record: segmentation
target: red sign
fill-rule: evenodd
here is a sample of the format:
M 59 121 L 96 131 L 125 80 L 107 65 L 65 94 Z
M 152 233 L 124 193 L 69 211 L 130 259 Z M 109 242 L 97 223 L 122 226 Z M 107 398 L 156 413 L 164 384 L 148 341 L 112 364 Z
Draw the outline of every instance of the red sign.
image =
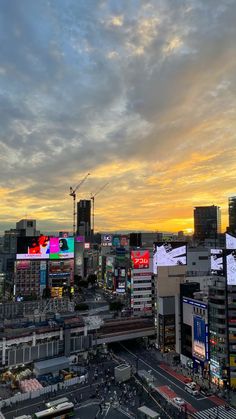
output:
M 142 269 L 149 268 L 149 262 L 150 258 L 149 251 L 147 250 L 143 251 L 142 250 L 138 251 L 131 251 L 131 256 L 132 264 L 134 269 Z

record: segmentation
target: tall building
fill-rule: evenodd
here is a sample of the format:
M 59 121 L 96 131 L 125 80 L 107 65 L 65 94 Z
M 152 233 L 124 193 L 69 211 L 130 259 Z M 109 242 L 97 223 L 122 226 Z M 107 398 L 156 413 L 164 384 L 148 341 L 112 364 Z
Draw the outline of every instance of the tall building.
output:
M 234 197 L 229 197 L 228 201 L 228 205 L 229 223 L 228 232 L 233 234 L 236 235 L 236 196 L 232 196 Z
M 91 237 L 91 200 L 80 200 L 77 204 L 77 233 L 84 236 L 87 239 Z
M 194 208 L 194 236 L 196 240 L 203 241 L 210 238 L 217 239 L 218 235 L 221 231 L 221 216 L 220 207 L 214 205 L 210 206 L 200 206 Z

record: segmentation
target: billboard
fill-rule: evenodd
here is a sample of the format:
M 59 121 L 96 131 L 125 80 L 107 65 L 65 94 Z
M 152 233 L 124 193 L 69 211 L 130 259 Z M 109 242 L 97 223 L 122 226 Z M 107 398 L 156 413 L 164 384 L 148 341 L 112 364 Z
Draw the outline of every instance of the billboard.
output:
M 230 285 L 236 285 L 236 250 L 229 250 L 227 251 L 226 262 L 226 268 L 227 284 Z
M 148 269 L 149 267 L 150 258 L 150 254 L 148 250 L 137 250 L 139 251 L 134 250 L 136 251 L 131 251 L 131 257 L 132 265 L 133 269 Z
M 211 273 L 215 275 L 222 275 L 224 274 L 223 265 L 223 250 L 221 249 L 211 249 Z
M 155 242 L 153 245 L 153 273 L 157 273 L 158 266 L 170 266 L 187 265 L 187 248 L 186 243 L 180 242 Z
M 102 234 L 101 237 L 101 245 L 104 246 L 112 246 L 112 234 Z
M 85 236 L 80 235 L 75 237 L 75 241 L 78 243 L 84 243 L 85 241 Z
M 34 237 L 18 237 L 17 240 L 17 252 L 16 259 L 20 260 L 21 259 L 47 259 L 49 258 L 50 246 L 49 236 L 40 235 L 42 236 Z
M 126 247 L 124 246 L 129 246 L 129 237 L 126 235 L 121 235 L 120 240 L 120 245 Z
M 115 247 L 120 247 L 120 237 L 121 236 L 115 235 L 113 236 L 112 237 L 112 246 Z
M 27 270 L 31 268 L 31 264 L 30 260 L 19 260 L 21 261 L 17 261 L 16 264 L 16 269 L 19 270 L 24 270 L 28 269 Z
M 193 316 L 193 357 L 194 357 L 202 361 L 206 361 L 206 329 L 205 320 L 201 317 L 197 316 Z
M 227 233 L 226 233 L 225 237 L 226 241 L 226 249 L 236 249 L 236 237 L 233 236 Z
M 74 256 L 74 239 L 73 237 L 65 238 L 57 238 L 53 237 L 55 238 L 50 238 L 50 256 L 49 254 L 50 259 L 60 259 L 73 258 Z

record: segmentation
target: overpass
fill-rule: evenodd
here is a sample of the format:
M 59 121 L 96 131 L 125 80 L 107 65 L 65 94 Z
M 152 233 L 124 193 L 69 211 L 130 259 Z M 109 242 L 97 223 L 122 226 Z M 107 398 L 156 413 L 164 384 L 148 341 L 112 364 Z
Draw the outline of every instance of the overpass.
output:
M 143 337 L 154 336 L 156 332 L 154 323 L 153 318 L 143 317 L 141 318 L 126 318 L 106 321 L 97 331 L 95 340 L 93 343 L 98 345 L 99 344 L 116 342 L 128 340 Z

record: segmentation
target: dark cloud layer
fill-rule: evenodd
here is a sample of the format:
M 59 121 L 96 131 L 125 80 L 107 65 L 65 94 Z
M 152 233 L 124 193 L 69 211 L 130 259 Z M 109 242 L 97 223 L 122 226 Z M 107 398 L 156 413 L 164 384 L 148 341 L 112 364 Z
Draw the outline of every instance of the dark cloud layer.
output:
M 224 158 L 224 150 L 235 149 L 235 92 L 236 4 L 234 0 L 195 0 L 185 1 L 165 0 L 133 1 L 121 0 L 39 0 L 2 0 L 0 12 L 1 61 L 0 66 L 0 185 L 2 197 L 0 210 L 4 224 L 12 202 L 18 199 L 18 206 L 8 219 L 15 220 L 24 216 L 25 208 L 39 208 L 35 213 L 39 219 L 53 220 L 53 211 L 69 225 L 71 204 L 67 198 L 69 185 L 75 185 L 89 170 L 92 174 L 89 188 L 94 191 L 108 180 L 123 185 L 121 205 L 127 209 L 118 227 L 127 226 L 131 205 L 127 193 L 136 189 L 137 177 L 142 190 L 133 199 L 146 203 L 146 179 L 156 177 L 164 170 L 166 180 L 178 176 L 178 193 L 184 196 L 190 212 L 189 196 L 191 192 L 183 187 L 183 174 L 170 172 L 170 167 L 181 165 L 199 155 L 210 155 L 213 149 L 217 150 L 219 162 L 215 185 L 222 179 L 221 188 L 211 187 L 217 199 L 230 192 L 231 177 L 226 179 L 223 166 L 232 167 L 230 156 Z M 105 204 L 110 197 L 117 202 L 120 191 L 115 186 L 104 199 Z M 155 185 L 150 184 L 150 199 L 154 204 L 158 198 Z M 173 192 L 165 187 L 160 195 L 168 197 Z M 114 223 L 111 215 L 107 219 L 106 229 Z M 203 187 L 196 181 L 200 201 Z M 202 179 L 201 164 L 195 178 Z M 50 200 L 46 209 L 42 200 Z M 165 218 L 174 219 L 173 211 Z M 137 213 L 137 224 L 142 216 Z M 153 224 L 150 215 L 150 229 Z

